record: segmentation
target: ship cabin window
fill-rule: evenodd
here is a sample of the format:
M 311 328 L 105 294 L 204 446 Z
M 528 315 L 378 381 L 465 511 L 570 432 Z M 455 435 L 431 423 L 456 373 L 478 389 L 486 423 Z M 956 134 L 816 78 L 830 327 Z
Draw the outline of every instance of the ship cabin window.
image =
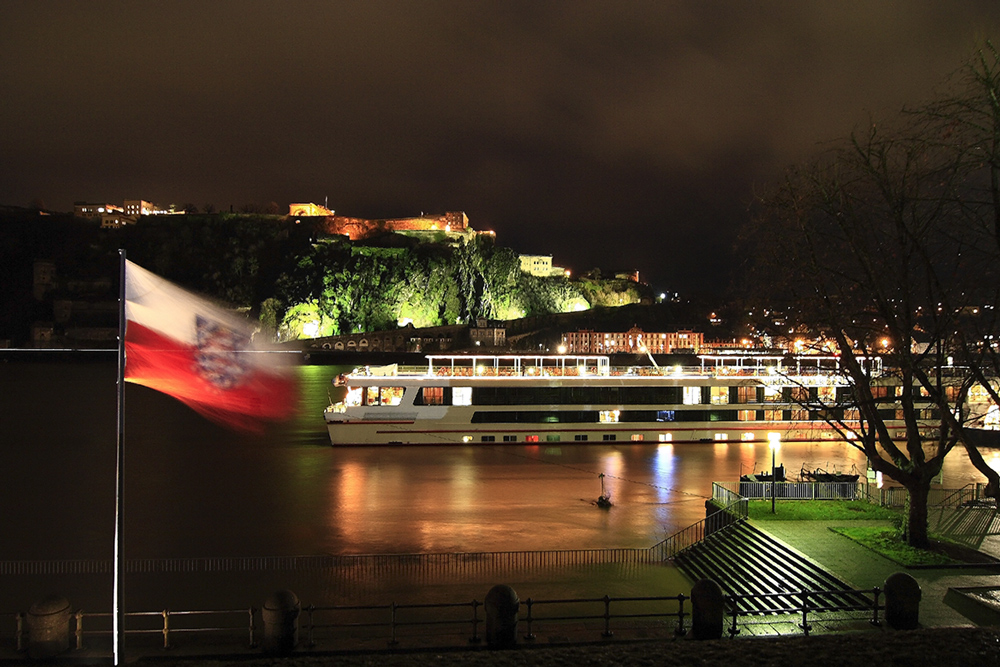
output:
M 764 402 L 773 403 L 782 401 L 782 388 L 777 386 L 768 385 L 764 387 Z
M 848 408 L 844 410 L 844 414 L 843 419 L 846 421 L 856 421 L 860 420 L 860 412 L 858 408 Z
M 809 410 L 802 408 L 799 408 L 791 410 L 791 421 L 809 421 Z
M 573 437 L 575 441 L 588 441 L 589 437 L 587 434 L 577 434 Z
M 420 395 L 420 403 L 424 405 L 445 405 L 444 400 L 445 396 L 444 387 L 422 387 Z
M 670 433 L 660 433 L 658 438 L 660 442 L 671 442 L 672 440 L 672 434 Z
M 711 393 L 711 404 L 717 405 L 722 404 L 729 404 L 729 387 L 725 386 L 715 386 L 710 387 Z
M 809 391 L 808 387 L 796 386 L 798 387 L 792 387 L 789 394 L 790 401 L 801 404 L 806 404 L 809 400 Z
M 599 412 L 599 423 L 615 423 L 619 422 L 621 411 L 619 410 L 603 410 Z
M 714 436 L 714 440 L 717 441 L 724 441 L 728 440 L 728 434 L 724 433 L 715 433 Z
M 756 421 L 756 410 L 738 410 L 737 413 L 737 421 Z
M 559 442 L 561 438 L 560 439 L 560 435 L 556 434 L 548 434 L 546 437 L 546 441 L 549 442 Z
M 737 402 L 743 404 L 757 403 L 757 394 L 755 386 L 739 386 L 737 393 Z
M 683 387 L 683 404 L 688 405 L 696 405 L 701 403 L 701 387 Z
M 530 435 L 526 435 L 525 438 L 525 442 L 532 443 L 537 443 L 539 440 L 539 436 L 534 434 Z
M 616 435 L 614 434 L 604 434 L 602 438 L 603 441 L 616 441 Z
M 485 435 L 481 436 L 481 442 L 495 442 L 495 436 L 493 435 Z
M 343 400 L 344 406 L 359 406 L 363 404 L 364 391 L 364 387 L 348 387 L 347 392 Z
M 763 410 L 763 417 L 764 421 L 781 421 L 783 417 L 783 410 Z
M 404 391 L 404 387 L 395 387 L 387 386 L 383 387 L 375 386 L 370 386 L 366 388 L 365 397 L 365 405 L 374 406 L 397 406 L 401 403 Z
M 834 403 L 836 400 L 836 387 L 828 386 L 817 387 L 817 398 L 820 402 L 830 404 Z
M 644 435 L 642 434 L 632 434 L 631 436 L 631 440 L 634 441 L 643 441 L 644 439 Z
M 472 387 L 452 387 L 452 404 L 456 406 L 467 406 L 472 405 Z
M 472 441 L 473 440 L 473 436 L 469 435 L 465 435 L 461 438 L 463 443 L 468 443 Z
M 675 411 L 671 410 L 658 410 L 656 420 L 660 422 L 670 422 L 675 421 L 676 415 Z
M 743 432 L 741 435 L 741 440 L 746 442 L 755 440 L 755 433 L 751 432 Z
M 503 442 L 517 442 L 517 436 L 515 435 L 504 435 L 503 438 Z

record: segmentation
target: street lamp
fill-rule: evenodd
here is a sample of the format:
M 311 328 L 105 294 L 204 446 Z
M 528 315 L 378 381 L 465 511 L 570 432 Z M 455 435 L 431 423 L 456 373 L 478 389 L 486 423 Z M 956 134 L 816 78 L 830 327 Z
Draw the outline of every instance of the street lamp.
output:
M 775 453 L 780 447 L 780 433 L 776 432 L 768 432 L 769 447 L 772 455 L 771 482 L 772 514 L 776 514 L 775 501 L 775 480 L 776 476 L 775 471 Z

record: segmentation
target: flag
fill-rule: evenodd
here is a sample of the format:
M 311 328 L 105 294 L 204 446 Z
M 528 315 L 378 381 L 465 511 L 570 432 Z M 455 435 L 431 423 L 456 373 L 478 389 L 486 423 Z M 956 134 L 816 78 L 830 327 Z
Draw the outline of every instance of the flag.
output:
M 128 261 L 125 273 L 125 360 L 125 380 L 171 395 L 208 418 L 228 426 L 245 430 L 261 430 L 263 419 L 283 419 L 293 414 L 297 393 L 291 365 L 282 361 L 283 354 L 265 351 L 254 346 L 252 338 L 253 331 L 248 321 L 209 302 Z

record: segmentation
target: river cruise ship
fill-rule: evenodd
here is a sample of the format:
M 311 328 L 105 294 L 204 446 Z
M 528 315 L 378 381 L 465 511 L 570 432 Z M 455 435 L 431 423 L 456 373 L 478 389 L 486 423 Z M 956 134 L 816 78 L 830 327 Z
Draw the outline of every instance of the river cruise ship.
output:
M 654 366 L 611 367 L 607 356 L 544 355 L 518 356 L 428 355 L 426 366 L 365 366 L 335 380 L 347 393 L 323 412 L 333 445 L 411 445 L 524 443 L 694 442 L 753 441 L 779 438 L 784 441 L 814 441 L 844 438 L 830 422 L 857 420 L 857 410 L 851 406 L 850 391 L 834 357 L 700 355 L 695 366 L 658 367 Z M 898 406 L 890 377 L 884 390 L 877 389 L 896 436 L 903 436 L 903 422 L 894 420 Z

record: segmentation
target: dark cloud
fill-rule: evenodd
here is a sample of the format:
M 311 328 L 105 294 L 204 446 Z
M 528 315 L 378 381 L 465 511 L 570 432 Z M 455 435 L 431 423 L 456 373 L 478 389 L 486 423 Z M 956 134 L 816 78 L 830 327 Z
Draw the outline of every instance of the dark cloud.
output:
M 928 97 L 982 38 L 1000 35 L 1000 3 L 964 1 L 850 2 L 585 2 L 434 2 L 267 2 L 256 0 L 209 2 L 7 2 L 0 5 L 0 203 L 23 204 L 39 196 L 52 208 L 69 209 L 73 201 L 141 197 L 162 203 L 230 204 L 328 200 L 341 213 L 371 217 L 464 209 L 475 227 L 497 230 L 500 242 L 524 252 L 544 253 L 575 269 L 636 267 L 659 287 L 688 291 L 724 285 L 735 235 L 753 191 L 824 141 L 845 134 L 868 114 L 886 114 Z

